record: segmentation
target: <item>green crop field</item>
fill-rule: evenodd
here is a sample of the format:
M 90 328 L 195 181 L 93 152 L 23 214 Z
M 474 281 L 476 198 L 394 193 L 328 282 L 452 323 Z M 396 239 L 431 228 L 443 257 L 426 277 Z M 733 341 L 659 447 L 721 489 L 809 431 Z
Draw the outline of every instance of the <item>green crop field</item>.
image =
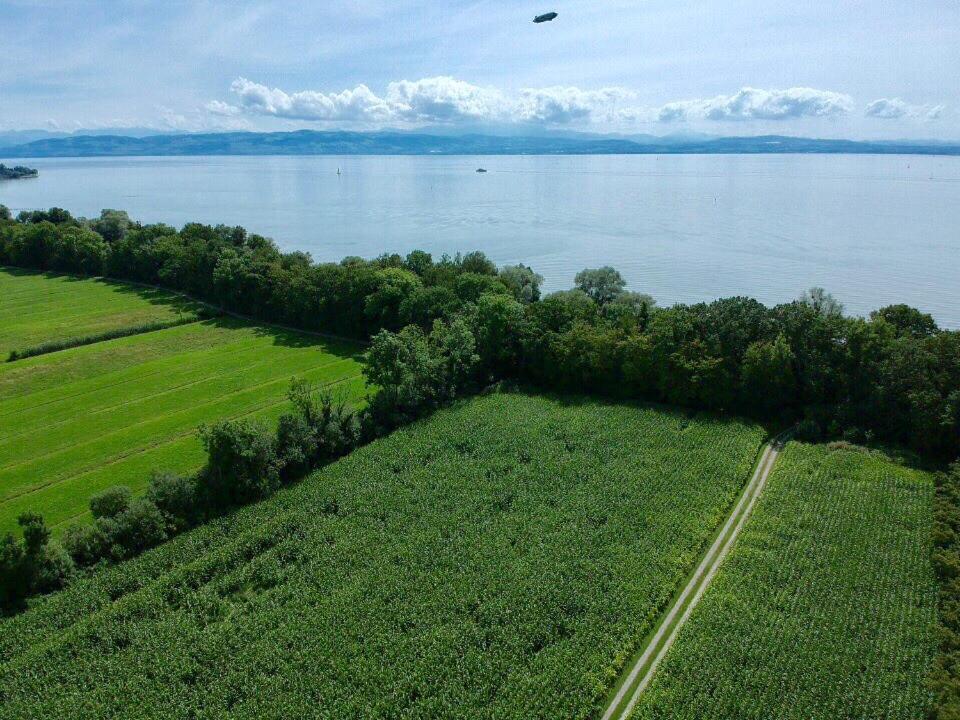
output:
M 791 443 L 778 461 L 756 509 L 732 553 L 683 630 L 637 707 L 635 718 L 702 718 L 812 720 L 855 719 L 921 720 L 930 701 L 923 682 L 935 650 L 933 631 L 936 591 L 930 563 L 932 480 L 927 474 L 897 465 L 880 455 Z
M 460 404 L 368 445 L 270 498 L 186 533 L 132 561 L 94 572 L 0 625 L 0 718 L 150 717 L 355 717 L 584 718 L 596 714 L 620 670 L 705 548 L 752 471 L 764 434 L 759 426 L 650 408 L 498 393 Z
M 292 377 L 302 377 L 322 385 L 333 385 L 344 400 L 358 401 L 366 394 L 356 345 L 332 342 L 297 333 L 266 328 L 231 319 L 199 322 L 0 364 L 0 531 L 15 529 L 17 515 L 26 510 L 37 510 L 58 530 L 74 518 L 85 516 L 88 496 L 106 487 L 120 483 L 141 490 L 153 469 L 196 470 L 205 458 L 196 428 L 223 418 L 253 417 L 273 421 L 287 408 L 286 396 Z
M 195 315 L 197 306 L 171 293 L 158 290 L 136 288 L 125 284 L 57 275 L 48 275 L 9 268 L 0 268 L 0 361 L 5 360 L 10 351 L 23 349 L 50 341 L 76 338 L 157 321 L 170 321 Z

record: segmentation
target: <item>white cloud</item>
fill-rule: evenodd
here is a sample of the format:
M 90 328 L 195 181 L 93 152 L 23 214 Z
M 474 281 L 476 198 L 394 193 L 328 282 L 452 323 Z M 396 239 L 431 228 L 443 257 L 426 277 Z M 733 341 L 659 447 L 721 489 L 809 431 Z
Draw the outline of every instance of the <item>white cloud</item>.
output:
M 303 91 L 289 94 L 281 90 L 256 83 L 240 77 L 232 83 L 231 90 L 238 98 L 241 108 L 253 113 L 290 119 L 320 121 L 379 121 L 389 119 L 391 114 L 387 104 L 364 85 L 337 93 L 326 93 L 314 91 Z
M 404 80 L 390 83 L 387 90 L 386 102 L 394 118 L 412 121 L 453 121 L 461 119 L 478 120 L 496 119 L 508 112 L 506 100 L 500 92 L 493 88 L 483 88 L 448 76 L 440 76 L 413 81 Z
M 206 104 L 205 109 L 211 114 L 222 117 L 236 117 L 242 113 L 242 109 L 234 105 L 217 100 L 215 100 Z
M 383 98 L 377 95 L 364 85 L 338 93 L 307 91 L 289 93 L 241 78 L 232 83 L 231 90 L 237 98 L 237 105 L 215 100 L 206 105 L 207 111 L 214 115 L 232 117 L 245 113 L 297 120 L 373 123 L 393 122 L 408 123 L 472 121 L 509 122 L 533 122 L 551 125 L 562 125 L 595 121 L 636 120 L 641 109 L 619 107 L 620 103 L 634 96 L 633 92 L 617 87 L 588 90 L 572 87 L 527 88 L 510 98 L 497 88 L 479 86 L 448 76 L 438 76 L 413 81 L 403 80 L 390 83 Z
M 338 92 L 307 90 L 292 93 L 239 77 L 230 85 L 235 102 L 212 100 L 203 107 L 208 117 L 221 118 L 220 122 L 243 123 L 246 116 L 266 116 L 289 120 L 367 125 L 475 122 L 532 123 L 550 126 L 598 126 L 629 128 L 642 123 L 696 121 L 786 121 L 811 118 L 834 118 L 848 115 L 854 107 L 853 98 L 843 93 L 806 87 L 782 89 L 743 88 L 733 94 L 671 102 L 656 108 L 634 104 L 637 93 L 627 88 L 611 86 L 588 91 L 571 85 L 524 89 L 510 95 L 495 87 L 483 87 L 447 75 L 411 80 L 401 80 L 389 83 L 382 97 L 363 84 Z M 867 117 L 887 119 L 908 117 L 930 120 L 940 117 L 945 106 L 911 105 L 898 98 L 880 98 L 866 106 Z M 183 126 L 187 119 L 167 112 L 163 120 L 167 127 Z
M 944 105 L 912 105 L 899 98 L 881 98 L 871 102 L 866 106 L 865 115 L 872 118 L 881 119 L 894 119 L 909 118 L 925 120 L 935 120 L 941 117 L 945 109 Z
M 623 88 L 612 87 L 589 91 L 574 87 L 563 87 L 557 86 L 537 89 L 529 88 L 522 90 L 519 98 L 514 107 L 514 119 L 529 122 L 540 122 L 550 124 L 565 124 L 581 121 L 613 121 L 618 115 L 618 103 L 633 97 L 635 93 Z
M 668 103 L 658 110 L 657 116 L 660 121 L 666 122 L 690 119 L 703 119 L 717 121 L 776 120 L 833 117 L 845 115 L 853 109 L 853 99 L 848 95 L 832 91 L 803 87 L 796 87 L 783 90 L 768 90 L 746 87 L 732 95 Z

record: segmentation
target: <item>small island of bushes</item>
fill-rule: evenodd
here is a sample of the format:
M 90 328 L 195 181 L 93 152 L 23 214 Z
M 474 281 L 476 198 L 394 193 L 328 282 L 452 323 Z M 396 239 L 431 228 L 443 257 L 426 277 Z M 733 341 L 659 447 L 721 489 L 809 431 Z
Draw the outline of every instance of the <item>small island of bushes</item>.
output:
M 24 166 L 20 166 L 8 167 L 1 163 L 0 164 L 0 179 L 18 179 L 36 177 L 38 176 L 38 170 Z

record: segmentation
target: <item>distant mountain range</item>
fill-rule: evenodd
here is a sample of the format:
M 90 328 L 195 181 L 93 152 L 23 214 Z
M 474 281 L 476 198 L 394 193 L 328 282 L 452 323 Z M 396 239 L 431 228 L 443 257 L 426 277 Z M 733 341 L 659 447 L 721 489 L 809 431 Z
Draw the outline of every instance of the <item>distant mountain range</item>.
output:
M 532 135 L 503 135 L 475 133 L 455 135 L 426 132 L 383 131 L 374 132 L 318 131 L 303 130 L 292 132 L 245 132 L 148 135 L 144 136 L 96 134 L 43 137 L 25 142 L 10 142 L 6 147 L 0 146 L 0 158 L 132 156 L 261 155 L 318 155 L 341 154 L 379 155 L 605 154 L 723 154 L 822 153 L 960 155 L 960 143 L 945 143 L 934 141 L 862 141 L 781 136 L 721 137 L 698 135 L 679 135 L 660 137 L 647 135 L 617 136 L 568 132 Z

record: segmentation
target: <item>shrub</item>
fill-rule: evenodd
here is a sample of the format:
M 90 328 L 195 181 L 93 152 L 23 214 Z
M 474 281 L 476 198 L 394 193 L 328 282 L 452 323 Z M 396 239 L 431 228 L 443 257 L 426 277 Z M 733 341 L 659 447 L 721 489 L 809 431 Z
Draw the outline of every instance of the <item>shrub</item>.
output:
M 201 516 L 196 479 L 192 476 L 187 476 L 166 472 L 155 472 L 150 480 L 145 497 L 153 503 L 163 515 L 166 523 L 167 532 L 171 535 L 177 534 L 197 523 Z
M 106 489 L 90 498 L 89 504 L 90 510 L 94 518 L 111 518 L 126 510 L 131 504 L 132 494 L 129 488 L 124 486 L 115 486 Z
M 253 501 L 267 496 L 277 487 L 279 479 L 274 439 L 263 423 L 244 420 L 226 420 L 201 429 L 201 436 L 208 454 L 207 464 L 200 473 L 201 489 L 207 507 L 217 509 Z
M 63 586 L 72 574 L 74 569 L 73 563 L 60 546 L 49 544 L 50 532 L 41 516 L 35 513 L 24 513 L 17 519 L 23 533 L 23 541 L 18 541 L 8 532 L 0 541 L 0 609 L 7 610 L 18 607 L 28 595 L 53 590 Z
M 22 544 L 16 540 L 12 534 L 7 533 L 0 540 L 0 607 L 5 609 L 15 607 L 25 594 L 27 579 L 25 575 L 24 552 Z
M 62 538 L 62 543 L 65 550 L 77 565 L 85 567 L 94 565 L 108 556 L 109 543 L 99 522 L 90 525 L 72 524 L 66 529 Z
M 313 458 L 317 448 L 317 439 L 315 431 L 301 412 L 282 415 L 278 422 L 276 450 L 277 461 L 280 475 L 285 482 L 305 475 L 311 467 Z
M 49 592 L 60 589 L 68 582 L 75 572 L 75 565 L 73 559 L 60 543 L 51 542 L 44 547 L 36 567 L 33 591 L 41 593 Z
M 112 518 L 98 521 L 103 524 L 108 531 L 112 554 L 115 560 L 130 557 L 162 543 L 167 539 L 167 525 L 165 516 L 153 502 L 145 498 L 140 498 L 131 502 L 127 509 Z

